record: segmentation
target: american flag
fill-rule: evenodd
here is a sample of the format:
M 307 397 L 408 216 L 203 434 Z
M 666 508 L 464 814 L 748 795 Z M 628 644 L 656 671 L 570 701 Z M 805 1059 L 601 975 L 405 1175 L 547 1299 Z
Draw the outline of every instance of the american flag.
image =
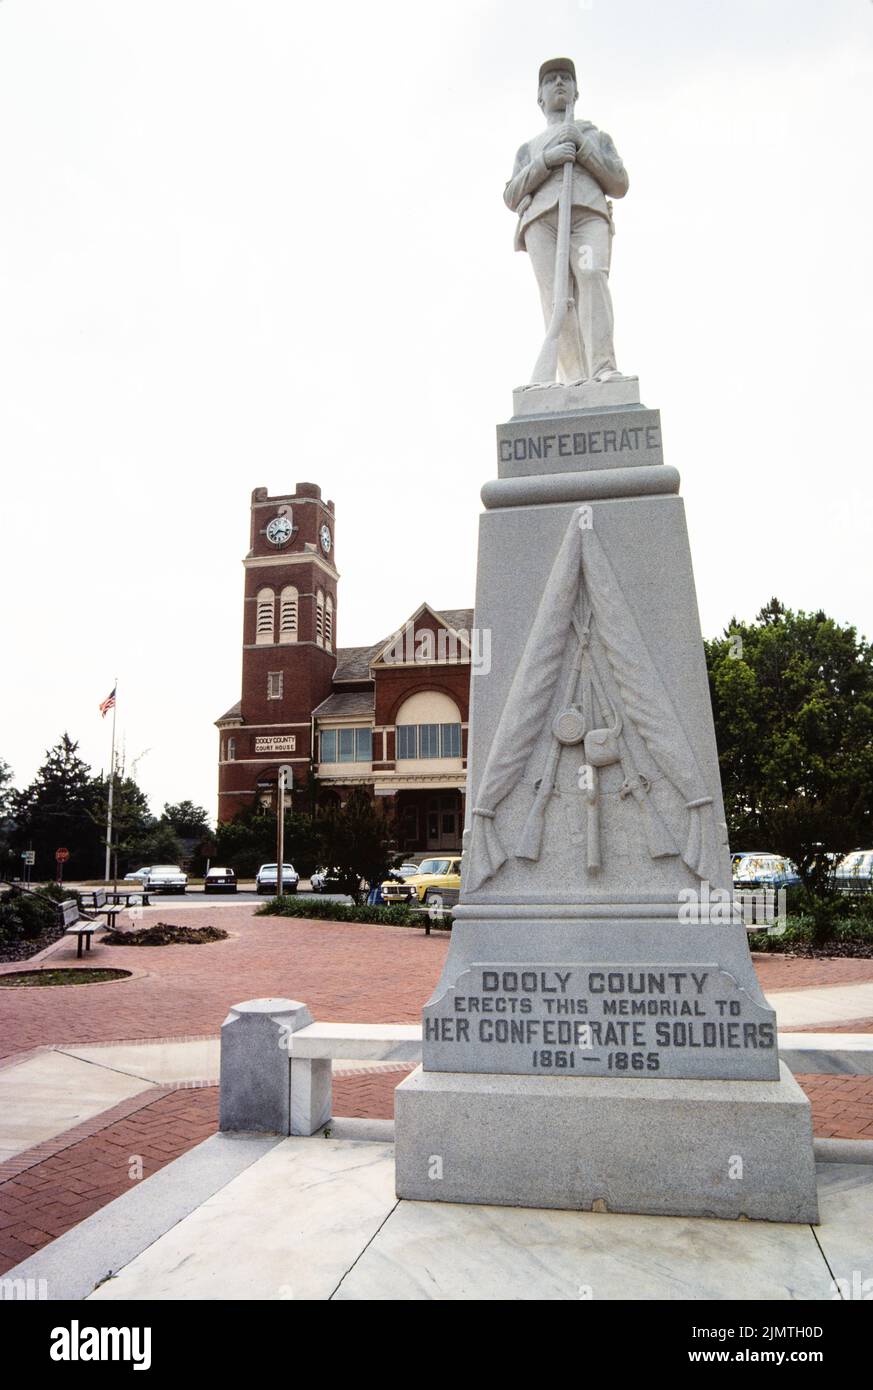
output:
M 115 707 L 116 701 L 116 688 L 115 686 L 109 696 L 103 701 L 99 705 L 101 716 L 105 718 L 106 714 Z

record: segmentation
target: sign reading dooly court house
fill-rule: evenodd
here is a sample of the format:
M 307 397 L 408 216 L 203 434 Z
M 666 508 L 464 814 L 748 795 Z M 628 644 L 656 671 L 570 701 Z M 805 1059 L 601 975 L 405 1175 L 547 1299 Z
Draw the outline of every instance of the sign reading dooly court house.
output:
M 684 1078 L 770 1079 L 776 1074 L 777 1038 L 772 1012 L 756 1004 L 731 975 L 714 964 L 679 962 L 665 965 L 589 964 L 530 965 L 476 964 L 459 976 L 455 987 L 423 1011 L 423 1061 L 426 1069 L 459 1072 Z
M 267 754 L 292 752 L 296 751 L 296 735 L 273 735 L 269 736 L 255 736 L 255 754 L 265 753 Z

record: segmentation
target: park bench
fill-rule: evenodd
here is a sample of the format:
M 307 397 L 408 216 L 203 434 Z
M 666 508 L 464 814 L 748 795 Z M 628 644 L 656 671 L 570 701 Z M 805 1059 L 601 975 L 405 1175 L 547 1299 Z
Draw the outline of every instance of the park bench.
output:
M 94 890 L 80 890 L 79 894 L 82 908 L 89 912 L 95 912 L 105 917 L 107 926 L 114 927 L 117 915 L 124 910 L 123 906 L 108 902 L 107 891 L 103 888 Z
M 59 913 L 60 921 L 64 931 L 64 935 L 77 935 L 77 959 L 81 959 L 83 954 L 83 942 L 88 952 L 91 950 L 91 939 L 96 929 L 105 929 L 105 923 L 98 921 L 83 914 L 76 899 L 68 899 L 56 904 Z

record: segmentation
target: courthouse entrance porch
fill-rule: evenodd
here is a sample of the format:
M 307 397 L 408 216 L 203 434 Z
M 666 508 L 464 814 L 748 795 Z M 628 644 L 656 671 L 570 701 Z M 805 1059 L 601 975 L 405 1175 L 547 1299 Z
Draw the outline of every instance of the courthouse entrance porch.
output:
M 396 795 L 396 813 L 398 825 L 398 846 L 402 852 L 439 851 L 460 851 L 463 826 L 463 794 L 458 788 L 424 788 L 398 791 Z

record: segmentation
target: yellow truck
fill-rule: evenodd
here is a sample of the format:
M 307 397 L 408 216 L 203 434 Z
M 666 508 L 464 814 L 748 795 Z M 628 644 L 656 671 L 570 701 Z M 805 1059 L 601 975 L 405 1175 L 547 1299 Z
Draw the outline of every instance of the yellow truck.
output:
M 423 860 L 415 873 L 405 877 L 401 880 L 393 879 L 385 880 L 381 885 L 381 894 L 385 903 L 391 905 L 422 905 L 430 909 L 435 915 L 444 910 L 449 910 L 458 900 L 461 882 L 461 855 L 455 856 L 437 856 Z

